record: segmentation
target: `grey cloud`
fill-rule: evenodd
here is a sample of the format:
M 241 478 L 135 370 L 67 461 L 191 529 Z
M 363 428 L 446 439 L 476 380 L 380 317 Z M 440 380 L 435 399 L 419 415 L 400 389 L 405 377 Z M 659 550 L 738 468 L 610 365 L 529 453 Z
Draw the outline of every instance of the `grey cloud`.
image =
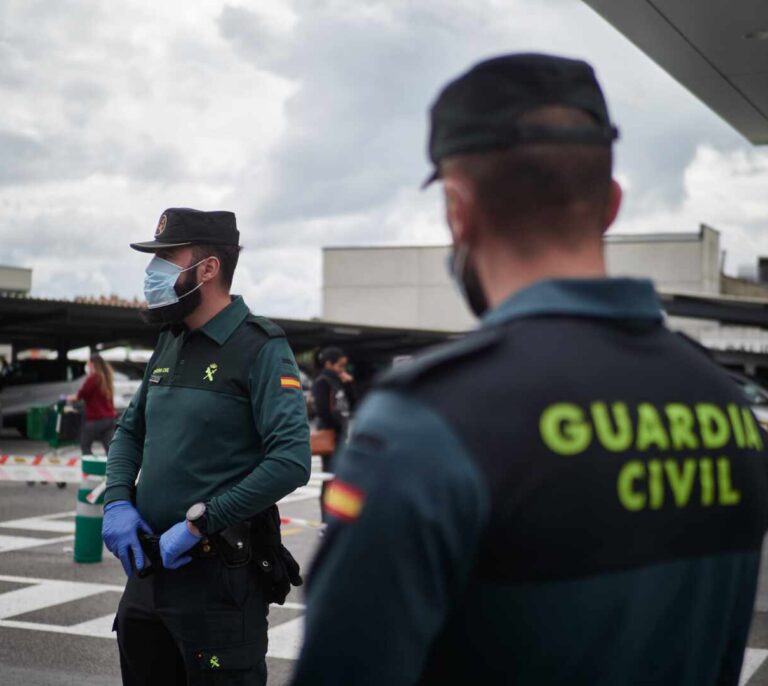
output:
M 159 145 L 150 139 L 130 140 L 120 140 L 113 136 L 85 140 L 62 133 L 38 138 L 14 132 L 0 130 L 0 155 L 4 162 L 0 170 L 0 184 L 4 185 L 45 181 L 77 180 L 96 173 L 119 175 L 153 181 L 177 179 L 184 176 L 184 166 L 178 154 L 171 147 Z
M 218 19 L 218 25 L 222 36 L 232 43 L 233 48 L 250 61 L 261 64 L 273 61 L 284 55 L 284 45 L 280 40 L 280 35 L 258 14 L 242 7 L 229 5 L 225 5 Z
M 10 131 L 0 131 L 0 157 L 3 161 L 0 171 L 0 184 L 4 184 L 19 181 L 26 181 L 35 177 L 49 156 L 44 146 L 34 138 L 30 136 Z
M 299 9 L 299 20 L 288 40 L 290 59 L 274 59 L 242 46 L 257 45 L 263 34 L 258 18 L 242 19 L 246 11 L 238 9 L 239 22 L 228 20 L 226 30 L 222 30 L 243 57 L 297 81 L 299 90 L 286 106 L 289 130 L 270 161 L 270 185 L 274 192 L 253 215 L 256 222 L 273 225 L 276 233 L 285 222 L 369 211 L 387 201 L 398 188 L 416 186 L 427 171 L 424 153 L 426 106 L 445 76 L 465 66 L 466 46 L 461 56 L 456 49 L 456 34 L 462 26 L 482 21 L 482 8 L 439 13 L 436 5 L 415 8 L 409 3 L 394 3 L 394 11 L 386 2 L 362 7 L 349 3 L 329 5 L 304 2 Z M 488 50 L 477 35 L 465 39 L 479 54 Z
M 324 218 L 372 215 L 402 189 L 416 186 L 428 170 L 425 153 L 427 109 L 442 83 L 481 58 L 500 52 L 535 49 L 584 57 L 610 72 L 602 81 L 609 96 L 620 94 L 612 111 L 624 135 L 617 149 L 618 170 L 631 179 L 624 215 L 677 207 L 683 198 L 684 171 L 702 142 L 723 150 L 741 146 L 744 141 L 717 117 L 674 83 L 629 43 L 579 3 L 561 0 L 496 3 L 490 0 L 473 3 L 388 2 L 299 2 L 296 6 L 298 21 L 290 34 L 275 35 L 258 15 L 241 8 L 224 10 L 219 21 L 220 30 L 243 60 L 294 80 L 298 91 L 286 104 L 287 127 L 269 162 L 269 194 L 251 213 L 250 220 L 264 227 L 263 240 L 273 243 L 298 224 Z M 376 227 L 360 229 L 359 241 L 376 234 Z M 612 68 L 618 53 L 623 68 Z M 378 233 L 379 241 L 396 238 Z

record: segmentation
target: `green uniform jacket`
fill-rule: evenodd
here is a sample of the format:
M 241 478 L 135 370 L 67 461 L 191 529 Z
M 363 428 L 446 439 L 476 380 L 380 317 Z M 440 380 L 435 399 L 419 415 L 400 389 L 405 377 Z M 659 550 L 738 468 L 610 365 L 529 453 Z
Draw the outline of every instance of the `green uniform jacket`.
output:
M 121 419 L 109 450 L 105 502 L 130 499 L 157 535 L 184 519 L 187 508 L 198 501 L 208 503 L 208 529 L 211 533 L 253 516 L 307 482 L 311 463 L 308 420 L 296 362 L 282 330 L 270 321 L 251 315 L 241 297 L 235 297 L 230 305 L 198 330 L 166 329 L 162 333 L 141 385 Z M 139 483 L 133 487 L 140 469 Z
M 704 353 L 666 329 L 651 282 L 622 279 L 543 281 L 510 298 L 487 317 L 479 331 L 393 371 L 364 402 L 324 500 L 331 521 L 309 576 L 305 641 L 296 672 L 294 686 L 351 685 L 378 686 L 433 685 L 619 686 L 653 684 L 692 686 L 737 684 L 753 607 L 762 540 L 768 518 L 768 458 L 765 441 L 742 393 Z

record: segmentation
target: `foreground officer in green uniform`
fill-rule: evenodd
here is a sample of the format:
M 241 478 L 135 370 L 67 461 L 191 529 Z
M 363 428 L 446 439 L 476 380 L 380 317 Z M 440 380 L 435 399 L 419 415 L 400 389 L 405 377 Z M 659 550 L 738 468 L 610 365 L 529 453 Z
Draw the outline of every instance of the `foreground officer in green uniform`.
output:
M 129 578 L 115 621 L 124 684 L 266 684 L 267 611 L 270 602 L 282 602 L 291 582 L 300 583 L 297 566 L 280 542 L 276 501 L 308 481 L 310 466 L 309 431 L 297 365 L 282 330 L 270 321 L 251 315 L 241 297 L 230 297 L 229 291 L 240 248 L 234 213 L 171 208 L 162 215 L 153 241 L 131 245 L 139 251 L 155 253 L 144 278 L 149 320 L 166 323 L 139 390 L 121 419 L 109 451 L 104 528 L 105 545 L 120 559 Z
M 511 55 L 481 63 L 444 88 L 432 110 L 430 154 L 444 185 L 454 250 L 452 268 L 474 309 L 483 316 L 480 331 L 391 373 L 365 403 L 324 503 L 333 518 L 309 579 L 306 639 L 294 683 L 302 685 L 501 684 L 612 686 L 643 683 L 694 686 L 737 683 L 751 617 L 768 499 L 766 440 L 740 392 L 706 354 L 667 330 L 650 281 L 605 278 L 602 236 L 617 214 L 621 191 L 611 179 L 611 142 L 617 136 L 591 68 L 586 63 L 539 55 Z

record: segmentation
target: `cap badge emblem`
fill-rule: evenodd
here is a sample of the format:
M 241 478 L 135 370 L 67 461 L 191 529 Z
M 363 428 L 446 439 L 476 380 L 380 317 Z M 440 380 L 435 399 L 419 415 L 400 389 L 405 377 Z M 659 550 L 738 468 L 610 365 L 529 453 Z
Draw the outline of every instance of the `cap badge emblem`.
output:
M 160 219 L 157 228 L 155 232 L 155 238 L 163 234 L 166 228 L 167 223 L 167 219 L 166 214 L 163 214 Z

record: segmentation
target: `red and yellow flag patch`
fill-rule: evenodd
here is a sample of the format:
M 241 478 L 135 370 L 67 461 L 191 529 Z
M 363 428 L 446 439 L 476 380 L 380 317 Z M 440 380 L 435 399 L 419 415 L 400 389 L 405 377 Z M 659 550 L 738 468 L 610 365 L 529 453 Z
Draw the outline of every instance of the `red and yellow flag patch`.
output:
M 365 500 L 365 494 L 362 490 L 336 479 L 329 483 L 324 499 L 324 508 L 326 512 L 344 521 L 350 522 L 358 518 L 363 508 Z
M 291 376 L 280 376 L 280 383 L 282 388 L 290 388 L 294 389 L 301 390 L 301 383 L 299 379 L 295 377 Z

